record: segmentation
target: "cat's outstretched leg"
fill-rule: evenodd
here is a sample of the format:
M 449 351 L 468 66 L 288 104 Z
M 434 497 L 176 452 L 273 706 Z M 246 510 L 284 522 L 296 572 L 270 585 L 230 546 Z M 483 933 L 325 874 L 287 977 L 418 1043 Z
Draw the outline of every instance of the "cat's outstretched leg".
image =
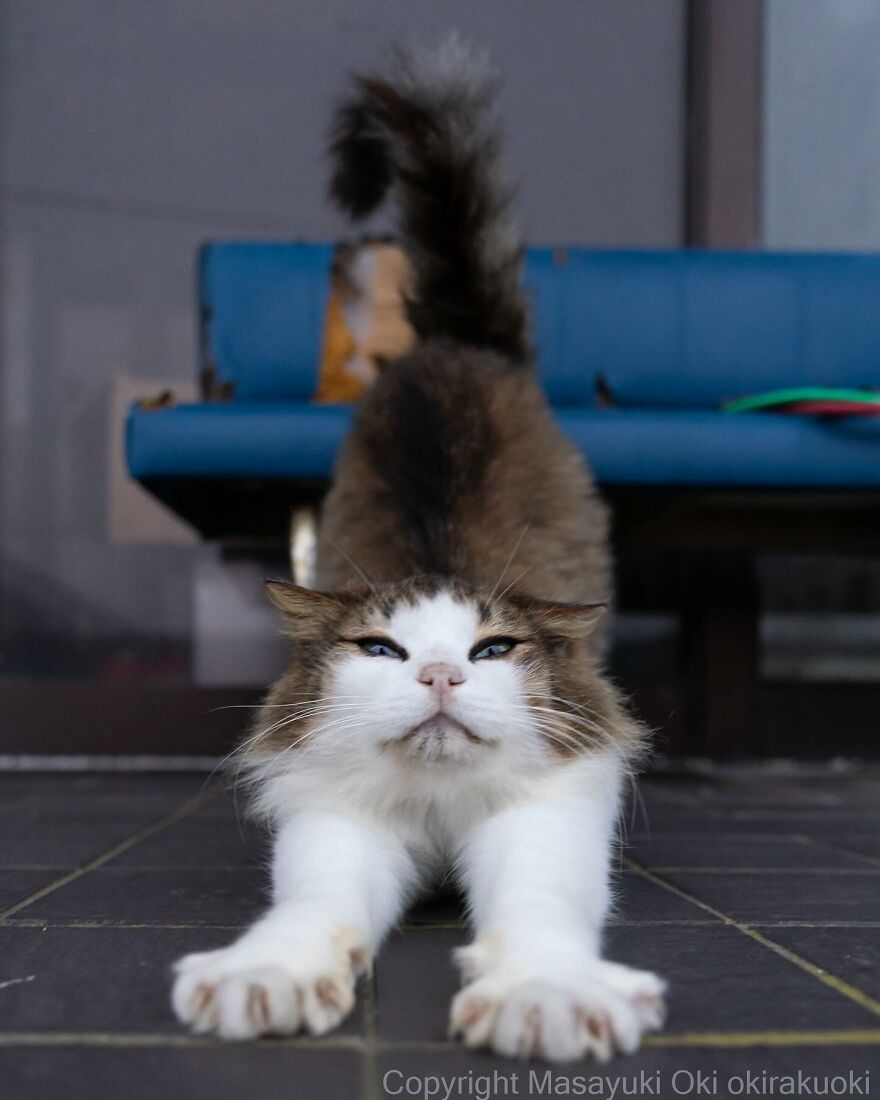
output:
M 554 1060 L 571 1060 L 590 1054 L 603 1062 L 616 1051 L 634 1052 L 645 1032 L 663 1025 L 665 983 L 655 975 L 600 959 L 600 935 L 609 904 L 608 863 L 617 811 L 616 785 L 603 768 L 593 768 L 596 790 L 588 797 L 560 791 L 533 803 L 505 810 L 482 822 L 467 840 L 462 855 L 462 867 L 476 927 L 475 942 L 457 952 L 466 985 L 453 1001 L 449 1029 L 472 1047 L 489 1047 L 509 1056 L 540 1056 Z
M 214 1032 L 227 1039 L 246 1039 L 265 1034 L 290 1034 L 302 1029 L 319 1035 L 337 1026 L 354 1005 L 354 985 L 358 974 L 368 969 L 379 942 L 398 915 L 415 876 L 413 865 L 402 844 L 394 836 L 334 814 L 304 814 L 285 823 L 277 835 L 273 863 L 273 904 L 270 910 L 235 943 L 224 949 L 188 955 L 176 963 L 172 1002 L 178 1017 L 198 1032 Z

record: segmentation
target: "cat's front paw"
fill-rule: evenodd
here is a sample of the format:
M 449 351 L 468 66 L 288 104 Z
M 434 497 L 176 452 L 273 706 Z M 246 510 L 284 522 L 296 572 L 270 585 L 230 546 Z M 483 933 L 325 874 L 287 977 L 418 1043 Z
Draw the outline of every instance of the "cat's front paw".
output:
M 318 1036 L 336 1027 L 352 1009 L 354 1002 L 355 971 L 329 959 L 324 962 L 278 958 L 271 960 L 249 949 L 234 946 L 216 951 L 189 955 L 175 965 L 176 976 L 172 993 L 172 1005 L 179 1019 L 198 1033 L 214 1032 L 223 1038 L 235 1040 L 256 1038 L 262 1035 L 291 1035 L 302 1029 Z
M 663 998 L 664 982 L 652 974 L 610 964 L 597 964 L 595 970 L 576 979 L 543 979 L 515 980 L 490 972 L 469 984 L 453 999 L 449 1029 L 471 1047 L 489 1047 L 502 1054 L 513 1057 L 539 1056 L 554 1061 L 572 1061 L 589 1055 L 604 1063 L 617 1051 L 629 1054 L 637 1049 L 644 1033 L 662 1025 L 665 1012 Z

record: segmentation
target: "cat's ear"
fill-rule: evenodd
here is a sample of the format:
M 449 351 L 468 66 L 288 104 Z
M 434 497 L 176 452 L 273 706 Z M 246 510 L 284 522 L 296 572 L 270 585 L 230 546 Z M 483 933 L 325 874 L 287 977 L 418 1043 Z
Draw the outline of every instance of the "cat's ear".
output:
M 268 597 L 284 618 L 285 632 L 295 637 L 315 637 L 324 632 L 339 615 L 343 608 L 342 602 L 333 594 L 312 590 L 289 582 L 278 580 L 266 580 L 265 586 Z
M 606 603 L 567 602 L 560 603 L 547 601 L 529 600 L 529 607 L 532 614 L 537 620 L 542 631 L 557 637 L 576 639 L 584 638 L 591 633 L 608 608 Z

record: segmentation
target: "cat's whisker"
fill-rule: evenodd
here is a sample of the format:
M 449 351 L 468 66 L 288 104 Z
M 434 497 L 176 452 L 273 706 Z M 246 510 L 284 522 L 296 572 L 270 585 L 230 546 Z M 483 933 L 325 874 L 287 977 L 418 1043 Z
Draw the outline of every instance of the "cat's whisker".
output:
M 309 751 L 314 749 L 316 742 L 320 740 L 318 735 L 328 730 L 332 730 L 335 738 L 342 733 L 349 733 L 354 730 L 363 728 L 364 722 L 355 717 L 336 721 L 331 721 L 305 731 L 301 737 L 278 752 L 278 758 L 292 755 L 295 751 L 298 759 L 308 759 Z M 336 743 L 335 748 L 338 750 L 343 747 Z
M 557 700 L 562 703 L 575 709 L 588 711 L 600 720 L 593 723 L 597 729 L 613 732 L 625 737 L 627 731 L 626 727 L 593 709 L 581 704 L 576 704 L 571 701 L 558 696 L 541 695 L 530 691 L 529 696 L 533 698 L 541 698 Z M 582 717 L 584 722 L 593 722 L 591 718 Z
M 606 714 L 602 714 L 585 704 L 577 704 L 572 701 L 559 696 L 543 696 L 543 697 L 561 702 L 566 705 L 574 708 L 588 712 L 596 717 L 610 730 L 625 738 L 632 733 L 631 727 L 623 725 L 610 719 Z M 529 693 L 537 698 L 542 696 L 536 693 Z
M 528 697 L 558 702 L 575 711 L 583 711 L 593 715 L 600 716 L 599 712 L 585 703 L 578 703 L 559 695 L 529 691 Z
M 538 727 L 537 731 L 546 739 L 569 751 L 574 751 L 579 752 L 583 750 L 583 743 L 572 736 L 568 735 L 557 729 L 550 727 Z
M 231 709 L 240 709 L 257 710 L 287 708 L 298 703 L 256 703 L 254 704 L 234 704 L 219 706 L 208 711 L 207 713 L 211 714 Z M 295 694 L 310 695 L 314 693 L 303 692 L 290 694 Z M 369 696 L 360 697 L 365 701 L 368 701 Z M 339 698 L 355 698 L 350 696 L 343 696 Z
M 359 575 L 367 585 L 372 594 L 376 595 L 376 586 L 359 565 L 342 548 L 337 542 L 327 537 L 327 543 L 340 554 Z
M 318 714 L 334 710 L 355 709 L 362 709 L 361 704 L 346 704 L 326 703 L 328 704 L 310 708 L 306 703 L 304 707 L 308 708 L 290 713 L 259 732 L 259 736 L 264 737 L 289 724 Z
M 244 757 L 249 749 L 282 725 L 283 721 L 252 734 L 225 755 L 214 767 L 206 778 L 202 786 L 203 790 L 232 760 Z M 272 704 L 266 706 L 278 706 L 289 710 L 291 704 Z M 237 778 L 242 766 L 239 762 L 235 773 Z M 298 713 L 295 717 L 299 717 Z
M 597 733 L 606 733 L 609 731 L 600 724 L 576 714 L 568 713 L 549 708 L 530 706 L 522 708 L 532 714 L 538 715 L 547 714 L 551 715 L 560 721 L 572 723 L 593 731 Z
M 555 721 L 540 715 L 529 714 L 529 717 L 523 717 L 519 719 L 521 726 L 532 729 L 539 733 L 550 732 L 557 736 L 566 738 L 573 744 L 583 748 L 583 743 L 571 730 L 567 729 L 563 720 Z
M 534 567 L 535 563 L 531 563 L 516 576 L 513 581 L 511 581 L 499 595 L 497 598 L 501 600 L 530 570 Z
M 543 732 L 550 730 L 561 737 L 565 737 L 572 745 L 576 745 L 582 750 L 584 746 L 584 740 L 566 727 L 566 723 L 564 719 L 557 722 L 552 722 L 548 719 L 534 718 L 536 728 Z M 596 734 L 603 741 L 608 735 L 599 727 L 586 727 L 590 735 L 589 741 L 594 743 Z
M 524 526 L 522 531 L 516 542 L 489 595 L 486 603 L 491 603 L 499 586 L 519 549 L 526 534 L 531 524 L 531 519 L 529 519 Z

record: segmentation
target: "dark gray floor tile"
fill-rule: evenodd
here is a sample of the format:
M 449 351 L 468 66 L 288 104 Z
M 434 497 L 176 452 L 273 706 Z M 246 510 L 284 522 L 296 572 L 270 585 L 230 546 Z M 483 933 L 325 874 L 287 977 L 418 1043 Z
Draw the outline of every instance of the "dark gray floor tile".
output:
M 114 922 L 142 924 L 159 924 L 234 925 L 247 923 L 262 912 L 268 901 L 268 877 L 259 867 L 232 869 L 115 867 L 92 871 L 36 902 L 18 914 L 23 918 L 58 923 L 76 921 Z
M 851 809 L 832 809 L 820 808 L 808 813 L 800 810 L 788 813 L 776 810 L 744 809 L 732 808 L 723 817 L 719 817 L 714 827 L 718 833 L 753 833 L 770 836 L 780 833 L 795 833 L 833 842 L 834 837 L 845 834 L 875 836 L 880 835 L 880 814 L 871 814 Z
M 703 921 L 713 919 L 698 908 L 636 874 L 625 870 L 618 863 L 614 876 L 616 902 L 612 918 L 617 921 L 668 920 Z M 404 923 L 414 925 L 428 925 L 436 923 L 453 923 L 466 924 L 464 906 L 461 896 L 450 889 L 436 894 L 429 894 L 407 912 Z
M 183 1034 L 169 1006 L 172 963 L 183 954 L 226 946 L 235 939 L 235 932 L 213 928 L 193 929 L 48 928 L 0 927 L 0 948 L 4 979 L 26 979 L 0 990 L 3 1032 L 104 1032 L 116 1034 L 146 1033 Z M 338 1033 L 350 1035 L 358 1032 L 362 1016 L 358 1006 Z
M 633 872 L 624 872 L 616 875 L 614 880 L 616 899 L 611 918 L 613 922 L 628 921 L 711 921 L 712 917 L 698 907 L 660 886 Z
M 242 786 L 237 786 L 232 782 L 222 776 L 217 776 L 211 782 L 210 787 L 214 793 L 214 797 L 197 810 L 195 816 L 202 817 L 221 817 L 240 820 L 244 821 L 251 816 L 251 800 L 247 790 Z
M 783 834 L 779 839 L 757 838 L 748 835 L 712 837 L 674 836 L 660 834 L 650 838 L 634 838 L 624 852 L 645 867 L 756 868 L 811 868 L 866 867 L 864 859 L 813 843 L 803 842 L 796 837 L 787 838 Z
M 731 873 L 723 875 L 673 871 L 663 873 L 662 877 L 690 894 L 733 918 L 747 922 L 786 921 L 880 921 L 880 874 L 874 871 L 831 874 L 796 872 L 778 875 L 766 874 Z
M 606 937 L 606 956 L 625 964 L 658 972 L 669 982 L 669 1017 L 667 1030 L 673 1033 L 717 1031 L 794 1030 L 820 1030 L 874 1027 L 877 1020 L 869 1012 L 732 927 L 720 924 L 695 927 L 609 927 Z M 770 937 L 778 939 L 775 929 Z
M 775 927 L 764 930 L 772 939 L 793 951 L 802 957 L 880 1001 L 880 928 L 843 928 Z
M 21 807 L 36 798 L 48 803 L 62 798 L 73 797 L 91 800 L 106 797 L 114 797 L 144 799 L 153 798 L 166 803 L 183 801 L 205 787 L 207 776 L 199 772 L 141 772 L 103 771 L 81 772 L 57 771 L 0 771 L 0 799 L 4 806 L 12 804 Z
M 871 860 L 880 863 L 880 830 L 874 834 L 840 834 L 826 839 L 828 843 L 837 850 L 858 854 Z
M 0 869 L 0 911 L 4 910 L 20 901 L 35 891 L 47 885 L 60 876 L 61 872 L 45 869 Z
M 852 1074 L 871 1087 L 880 1065 L 880 1048 L 870 1046 L 830 1048 L 812 1047 L 729 1049 L 647 1048 L 602 1066 L 587 1060 L 569 1065 L 549 1065 L 541 1061 L 523 1062 L 505 1059 L 485 1052 L 470 1052 L 463 1049 L 441 1050 L 391 1050 L 384 1053 L 377 1068 L 376 1092 L 379 1097 L 424 1096 L 418 1086 L 429 1078 L 451 1083 L 453 1096 L 476 1096 L 479 1087 L 486 1098 L 576 1096 L 713 1096 L 723 1100 L 733 1096 L 806 1095 L 790 1091 L 781 1093 L 768 1082 L 771 1076 L 789 1075 L 796 1079 L 798 1071 L 828 1077 Z M 751 1072 L 752 1092 L 745 1091 L 745 1077 Z M 698 1072 L 704 1092 L 696 1091 Z
M 795 781 L 796 786 L 811 796 L 827 801 L 835 800 L 840 805 L 851 807 L 861 807 L 876 811 L 880 803 L 880 773 L 875 765 L 865 772 L 831 777 L 824 775 L 798 777 Z
M 84 807 L 71 809 L 66 816 L 27 815 L 18 821 L 19 833 L 3 846 L 3 863 L 8 866 L 51 867 L 60 872 L 81 866 L 102 855 L 130 837 L 148 824 L 148 820 L 132 816 L 121 818 L 115 815 L 107 818 Z M 154 814 L 152 820 L 161 815 Z
M 452 948 L 466 944 L 470 938 L 466 931 L 439 929 L 415 929 L 392 934 L 380 953 L 376 966 L 378 1029 L 382 1039 L 403 1040 L 438 1040 L 446 1037 L 450 1001 L 459 987 L 459 972 L 452 962 Z
M 139 867 L 206 868 L 266 866 L 269 853 L 269 839 L 266 831 L 233 816 L 193 815 L 135 845 L 107 863 L 107 867 L 126 866 Z
M 3 1100 L 42 1100 L 52 1097 L 74 1100 L 153 1100 L 164 1097 L 176 1100 L 234 1100 L 256 1098 L 260 1100 L 358 1100 L 362 1093 L 363 1066 L 359 1052 L 342 1050 L 300 1050 L 279 1043 L 218 1045 L 213 1047 L 121 1049 L 89 1046 L 77 1047 L 28 1047 L 0 1048 L 0 1077 Z
M 828 784 L 808 788 L 796 782 L 783 782 L 770 778 L 752 778 L 739 781 L 725 780 L 701 782 L 689 788 L 687 792 L 697 805 L 709 808 L 761 808 L 772 811 L 793 809 L 798 810 L 812 810 L 818 808 L 846 807 L 848 803 L 842 791 L 832 790 Z
M 607 930 L 605 955 L 615 961 L 661 974 L 670 984 L 668 1030 L 672 1032 L 814 1030 L 871 1028 L 873 1018 L 869 1012 L 733 928 L 720 924 L 712 926 L 688 927 L 653 926 L 647 927 L 619 926 Z M 445 1038 L 450 1001 L 459 987 L 457 970 L 452 964 L 451 949 L 468 941 L 455 931 L 415 930 L 392 937 L 380 955 L 377 966 L 378 1015 L 380 1034 L 384 1040 L 440 1040 Z
M 4 838 L 0 858 L 4 866 L 46 866 L 67 869 L 90 861 L 170 812 L 196 794 L 204 785 L 204 777 L 188 775 L 72 774 L 0 774 L 0 834 Z
M 179 930 L 175 929 L 41 928 L 0 926 L 0 948 L 4 980 L 26 979 L 0 990 L 3 1032 L 69 1031 L 122 1033 L 175 1032 L 178 1027 L 169 1007 L 170 967 L 174 960 L 187 952 L 221 947 L 232 939 L 232 933 L 216 929 Z
M 705 831 L 716 832 L 723 832 L 723 820 L 717 811 L 687 805 L 662 803 L 652 799 L 646 799 L 636 805 L 625 809 L 620 816 L 626 835 L 649 833 L 654 834 L 669 832 L 697 835 L 702 835 Z
M 641 793 L 640 798 L 634 801 L 630 799 L 625 805 L 620 817 L 629 833 L 642 833 L 659 826 L 664 828 L 670 825 L 691 824 L 708 816 L 713 816 L 716 812 L 694 804 L 690 799 L 674 800 L 659 799 L 648 793 Z M 685 827 L 681 832 L 690 832 Z
M 0 1093 L 4 1100 L 33 1100 L 50 1095 L 97 1098 L 260 1096 L 328 1100 L 361 1096 L 361 1055 L 338 1049 L 308 1051 L 280 1043 L 187 1045 L 167 1008 L 169 963 L 182 952 L 222 945 L 235 937 L 228 927 L 245 924 L 265 907 L 270 880 L 260 865 L 265 849 L 259 830 L 237 823 L 243 800 L 220 793 L 195 813 L 20 911 L 0 932 L 1 982 L 22 977 L 31 980 L 0 988 Z M 651 779 L 642 784 L 643 801 L 628 821 L 634 858 L 656 867 L 763 868 L 764 873 L 664 872 L 662 877 L 733 917 L 751 922 L 880 920 L 880 880 L 864 857 L 880 859 L 880 801 L 876 776 L 866 774 L 829 780 Z M 681 897 L 632 872 L 617 875 L 619 901 L 606 939 L 609 958 L 660 972 L 671 982 L 668 1040 L 697 1032 L 876 1031 L 876 1018 L 862 1007 Z M 25 896 L 59 876 L 34 865 L 70 868 L 95 857 L 169 812 L 204 787 L 204 775 L 0 775 L 0 859 L 13 866 L 0 874 L 0 905 Z M 394 934 L 379 957 L 376 973 L 377 1023 L 383 1041 L 436 1043 L 445 1037 L 449 1002 L 459 985 L 450 950 L 468 940 L 467 930 L 420 927 Z M 715 1096 L 725 1096 L 727 1073 L 880 1070 L 880 1046 L 804 1046 L 707 1049 L 655 1046 L 606 1067 L 553 1068 L 551 1083 L 589 1072 L 613 1080 L 639 1072 L 660 1073 L 668 1096 L 674 1071 L 718 1073 Z M 875 928 L 763 928 L 770 938 L 875 997 L 879 995 L 880 952 Z M 400 1076 L 381 1086 L 381 1073 L 388 1069 L 415 1075 L 519 1074 L 520 1095 L 558 1095 L 528 1078 L 530 1067 L 464 1051 L 425 1049 L 383 1053 L 378 1095 L 394 1095 Z M 410 923 L 444 923 L 462 916 L 459 897 L 433 894 L 407 916 Z M 80 1047 L 11 1045 L 36 1032 L 94 1032 L 92 1045 Z M 182 1046 L 114 1046 L 127 1036 L 169 1036 Z M 357 1009 L 346 1034 L 357 1035 L 362 1014 Z M 815 845 L 789 840 L 787 833 L 812 836 Z M 93 923 L 107 927 L 51 927 L 55 923 Z M 108 927 L 125 923 L 156 928 Z

